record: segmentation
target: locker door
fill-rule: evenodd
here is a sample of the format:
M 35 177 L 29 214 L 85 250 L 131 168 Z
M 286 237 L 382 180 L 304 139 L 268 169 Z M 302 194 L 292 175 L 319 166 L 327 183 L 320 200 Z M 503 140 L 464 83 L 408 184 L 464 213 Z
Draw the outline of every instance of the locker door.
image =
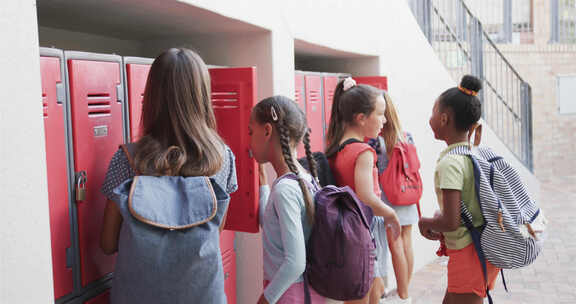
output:
M 65 89 L 62 80 L 61 59 L 56 57 L 41 57 L 40 62 L 42 86 L 43 117 L 45 130 L 46 148 L 47 173 L 52 251 L 53 277 L 54 283 L 54 295 L 56 299 L 73 292 L 73 276 L 72 265 L 67 264 L 67 251 L 71 249 L 71 228 L 69 207 L 66 142 L 65 117 L 63 108 L 65 101 Z
M 234 245 L 235 231 L 225 230 L 220 234 L 220 246 L 222 254 L 224 255 L 225 253 L 234 251 Z
M 339 80 L 338 76 L 323 76 L 324 102 L 324 111 L 325 133 L 325 137 L 327 134 L 331 115 L 333 100 L 334 92 Z
M 140 125 L 140 120 L 142 108 L 142 104 L 147 78 L 151 65 L 145 64 L 126 64 L 127 86 L 129 105 L 130 133 L 131 142 L 135 142 L 139 139 Z
M 239 189 L 232 196 L 227 216 L 226 229 L 247 232 L 258 232 L 258 186 L 257 165 L 250 153 L 249 146 L 248 125 L 250 118 L 251 108 L 256 104 L 256 68 L 215 68 L 210 70 L 212 89 L 212 100 L 220 134 L 235 154 Z
M 304 74 L 296 72 L 295 77 L 295 99 L 294 99 L 296 102 L 304 112 L 306 112 L 305 101 L 306 96 L 305 95 L 305 89 Z
M 227 254 L 223 254 L 224 283 L 225 292 L 227 296 L 227 300 L 228 304 L 236 304 L 236 292 L 237 294 L 236 285 L 236 256 L 234 252 L 228 252 Z
M 108 290 L 104 292 L 84 302 L 84 304 L 109 304 L 110 300 L 110 291 Z
M 315 75 L 306 75 L 305 78 L 306 113 L 308 124 L 312 131 L 310 136 L 311 144 L 311 150 L 314 152 L 319 151 L 323 151 L 324 145 L 324 132 L 323 125 L 324 127 L 323 119 L 324 113 L 323 108 L 322 85 L 322 77 Z
M 296 71 L 295 76 L 295 97 L 294 101 L 297 103 L 304 113 L 306 113 L 306 102 L 305 85 L 304 74 Z M 298 157 L 304 157 L 305 155 L 305 150 L 303 144 L 299 144 L 297 148 L 297 153 Z
M 367 77 L 353 77 L 357 82 L 359 84 L 363 84 L 370 85 L 383 90 L 388 90 L 388 84 L 387 77 L 383 76 L 369 76 Z
M 74 147 L 75 171 L 77 175 L 82 172 L 86 177 L 86 200 L 77 202 L 79 242 L 82 286 L 85 286 L 113 271 L 114 257 L 104 255 L 99 247 L 100 231 L 106 199 L 100 192 L 100 188 L 105 177 L 109 160 L 123 142 L 123 118 L 121 97 L 116 92 L 122 92 L 120 76 L 120 62 L 104 62 L 72 59 L 68 61 Z

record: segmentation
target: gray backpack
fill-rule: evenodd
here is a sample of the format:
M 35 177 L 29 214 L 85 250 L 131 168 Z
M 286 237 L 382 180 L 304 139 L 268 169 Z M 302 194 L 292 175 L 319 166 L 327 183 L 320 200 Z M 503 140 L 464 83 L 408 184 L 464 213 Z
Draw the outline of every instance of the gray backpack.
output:
M 476 194 L 485 223 L 482 227 L 474 227 L 471 214 L 464 203 L 461 204 L 461 220 L 470 232 L 476 252 L 480 260 L 484 277 L 487 281 L 487 261 L 501 269 L 501 274 L 505 290 L 508 291 L 503 270 L 523 267 L 532 263 L 538 256 L 542 250 L 546 231 L 546 219 L 535 201 L 531 199 L 525 186 L 522 182 L 519 174 L 508 162 L 488 148 L 471 148 L 467 146 L 460 146 L 453 149 L 449 154 L 465 155 L 471 159 L 473 165 Z M 487 288 L 488 303 L 493 304 L 492 296 Z
M 138 175 L 118 186 L 113 192 L 119 197 L 118 206 L 123 217 L 123 222 L 120 234 L 118 253 L 111 294 L 111 303 L 226 303 L 223 269 L 219 245 L 219 227 L 222 222 L 230 196 L 212 179 L 207 177 L 153 176 Z
M 461 219 L 471 233 L 475 245 L 481 259 L 486 259 L 496 267 L 504 269 L 511 269 L 523 267 L 532 263 L 537 257 L 542 249 L 544 238 L 545 219 L 538 205 L 530 197 L 526 188 L 522 182 L 518 173 L 508 162 L 488 148 L 471 149 L 465 145 L 453 149 L 449 154 L 467 155 L 472 161 L 474 171 L 475 187 L 478 200 L 485 223 L 483 227 L 477 228 L 473 227 L 471 214 L 467 209 L 465 204 L 461 204 Z

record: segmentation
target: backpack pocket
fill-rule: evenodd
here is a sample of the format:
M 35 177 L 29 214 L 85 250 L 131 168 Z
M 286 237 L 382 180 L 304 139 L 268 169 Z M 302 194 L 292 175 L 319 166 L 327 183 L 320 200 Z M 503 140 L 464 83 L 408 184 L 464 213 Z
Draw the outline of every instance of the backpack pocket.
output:
M 211 221 L 217 214 L 219 201 L 230 198 L 218 185 L 207 177 L 187 177 L 165 176 L 161 177 L 147 176 L 137 176 L 133 179 L 128 200 L 128 209 L 131 215 L 139 221 L 155 227 L 172 230 L 179 230 L 191 228 Z

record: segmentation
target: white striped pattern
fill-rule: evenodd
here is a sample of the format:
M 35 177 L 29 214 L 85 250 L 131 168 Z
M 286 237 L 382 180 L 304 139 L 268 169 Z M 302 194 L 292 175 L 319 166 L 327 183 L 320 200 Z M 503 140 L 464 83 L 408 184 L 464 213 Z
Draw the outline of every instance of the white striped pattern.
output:
M 530 237 L 526 238 L 521 234 L 519 226 L 530 223 L 539 210 L 538 206 L 529 196 L 525 186 L 522 182 L 518 173 L 512 166 L 502 158 L 491 163 L 490 160 L 499 156 L 486 147 L 472 150 L 465 146 L 459 146 L 448 153 L 451 154 L 466 155 L 470 157 L 479 176 L 479 180 L 476 180 L 476 189 L 479 195 L 479 202 L 485 222 L 485 226 L 481 228 L 480 245 L 487 260 L 497 267 L 505 269 L 512 269 L 527 266 L 534 261 L 542 249 L 542 241 L 536 241 Z M 499 200 L 503 213 L 504 232 L 500 227 L 498 223 Z M 467 217 L 471 222 L 471 217 L 464 203 L 462 205 L 462 216 Z M 493 190 L 490 184 L 490 173 L 492 163 L 494 167 Z

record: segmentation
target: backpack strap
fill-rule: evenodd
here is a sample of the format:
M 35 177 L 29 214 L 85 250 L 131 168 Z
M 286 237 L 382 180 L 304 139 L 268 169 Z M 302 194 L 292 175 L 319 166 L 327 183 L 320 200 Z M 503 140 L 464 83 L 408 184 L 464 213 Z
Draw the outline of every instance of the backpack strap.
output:
M 312 182 L 306 181 L 308 180 L 303 179 L 308 188 L 314 193 L 320 190 L 322 188 L 314 178 L 312 178 Z M 299 177 L 295 174 L 291 172 L 284 175 L 277 179 L 275 183 L 277 183 L 281 180 L 284 179 L 288 179 L 297 181 L 302 178 L 300 177 Z
M 334 156 L 338 153 L 342 151 L 347 145 L 355 143 L 365 143 L 355 138 L 350 138 L 341 144 L 335 152 L 326 155 L 327 158 L 330 158 Z
M 123 144 L 118 147 L 121 149 L 122 149 L 125 155 L 129 162 L 129 164 L 132 169 L 137 176 L 139 174 L 137 169 L 136 169 L 132 155 L 134 154 L 133 147 L 133 145 L 131 144 Z
M 350 138 L 344 142 L 339 146 L 338 152 L 342 151 L 347 145 L 355 143 L 360 143 L 364 144 L 365 143 L 359 140 L 354 138 Z
M 479 146 L 481 142 L 482 134 L 482 124 L 476 123 L 469 129 L 468 138 L 469 145 L 470 147 L 475 146 Z M 474 135 L 474 141 L 475 142 L 471 143 L 471 140 L 473 133 Z

